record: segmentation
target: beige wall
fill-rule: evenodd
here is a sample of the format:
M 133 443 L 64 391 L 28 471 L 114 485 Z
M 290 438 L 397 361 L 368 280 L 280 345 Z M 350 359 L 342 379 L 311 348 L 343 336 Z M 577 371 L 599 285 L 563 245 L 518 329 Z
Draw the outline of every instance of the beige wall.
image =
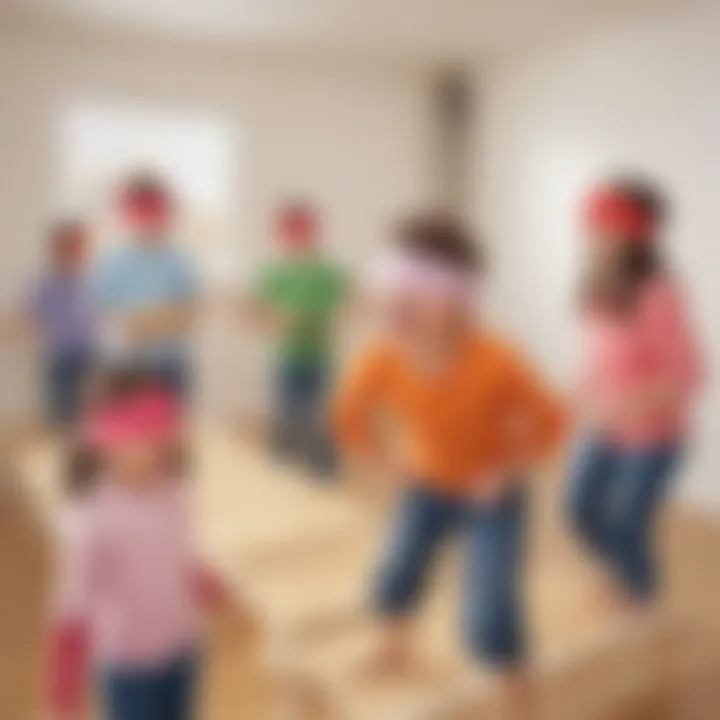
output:
M 702 406 L 699 427 L 683 491 L 695 503 L 720 509 L 720 389 L 716 372 L 720 358 L 720 292 L 717 285 L 720 262 L 718 195 L 720 184 L 720 83 L 720 7 L 717 3 L 689 4 L 673 12 L 649 14 L 509 65 L 483 74 L 481 100 L 483 117 L 475 165 L 477 173 L 476 205 L 493 243 L 496 274 L 492 299 L 501 318 L 561 382 L 570 382 L 577 352 L 572 309 L 572 291 L 578 250 L 573 225 L 576 198 L 589 181 L 608 170 L 635 168 L 650 174 L 666 186 L 676 207 L 670 246 L 686 282 L 707 349 L 712 382 Z
M 21 291 L 36 266 L 44 225 L 52 212 L 53 178 L 56 152 L 55 123 L 65 104 L 74 100 L 97 100 L 216 113 L 229 121 L 238 138 L 238 169 L 237 214 L 234 231 L 248 270 L 267 251 L 267 217 L 274 204 L 288 193 L 303 193 L 319 202 L 325 215 L 328 242 L 345 262 L 358 264 L 382 238 L 388 219 L 432 194 L 429 142 L 431 123 L 430 81 L 425 72 L 408 68 L 360 65 L 346 60 L 271 58 L 202 43 L 183 44 L 158 39 L 10 25 L 0 25 L 0 252 L 0 300 L 7 303 Z M 4 348 L 0 362 L 0 410 L 4 416 L 19 417 L 37 408 L 33 367 L 25 350 Z M 248 381 L 247 373 L 256 373 L 259 359 L 249 360 L 247 351 L 220 385 L 239 407 L 264 405 L 263 381 Z

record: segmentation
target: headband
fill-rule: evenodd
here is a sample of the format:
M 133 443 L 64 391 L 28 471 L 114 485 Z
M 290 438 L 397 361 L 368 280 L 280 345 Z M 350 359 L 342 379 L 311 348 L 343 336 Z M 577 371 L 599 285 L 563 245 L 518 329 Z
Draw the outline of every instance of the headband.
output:
M 386 254 L 377 265 L 372 276 L 372 286 L 379 293 L 388 297 L 423 297 L 453 302 L 463 305 L 471 305 L 475 289 L 474 277 L 470 272 L 433 258 L 402 250 L 395 250 Z
M 610 232 L 619 234 L 631 241 L 648 241 L 651 237 L 654 223 L 652 218 L 647 211 L 631 198 L 619 191 L 611 188 L 601 188 L 587 196 L 583 205 L 583 219 L 586 227 L 592 230 Z
M 112 447 L 127 442 L 142 440 L 162 440 L 171 436 L 180 429 L 182 421 L 181 407 L 169 391 L 159 387 L 152 387 L 117 401 L 92 413 L 85 426 L 84 431 L 86 438 L 92 445 L 102 448 Z
M 172 202 L 166 194 L 158 191 L 150 192 L 128 192 L 121 195 L 118 201 L 118 211 L 123 218 L 133 222 L 150 222 L 164 219 L 172 212 Z
M 317 233 L 318 225 L 318 221 L 314 213 L 305 209 L 289 209 L 279 213 L 277 220 L 277 225 L 278 235 L 283 244 L 290 246 L 306 246 L 312 243 Z

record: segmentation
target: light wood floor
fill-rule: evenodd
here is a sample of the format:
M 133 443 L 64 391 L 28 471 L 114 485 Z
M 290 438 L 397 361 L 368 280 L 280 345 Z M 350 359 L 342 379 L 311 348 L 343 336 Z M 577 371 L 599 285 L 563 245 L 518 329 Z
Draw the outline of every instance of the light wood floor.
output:
M 22 455 L 22 478 L 6 468 L 0 481 L 0 719 L 5 720 L 40 720 L 44 604 L 47 598 L 53 538 L 47 523 L 56 505 L 52 451 L 40 449 Z M 309 527 L 320 528 L 313 520 L 315 501 L 309 496 L 323 493 L 314 488 L 307 493 L 300 479 L 271 467 L 254 444 L 234 439 L 221 441 L 203 439 L 199 504 L 204 549 L 230 574 L 252 560 L 243 550 L 260 535 L 296 537 L 288 529 L 300 520 Z M 211 720 L 261 720 L 271 717 L 273 686 L 260 661 L 262 639 L 241 617 L 216 617 L 211 625 L 202 717 Z M 663 531 L 663 552 L 668 559 L 669 593 L 673 605 L 687 617 L 689 624 L 720 651 L 720 592 L 720 528 L 708 521 L 676 511 L 671 514 Z M 553 591 L 538 594 L 544 604 L 555 606 L 543 611 L 544 617 L 555 618 L 538 631 L 542 644 L 570 642 L 585 628 L 594 626 L 592 606 L 581 601 L 583 581 L 566 582 L 564 574 Z M 671 714 L 663 702 L 650 700 L 622 715 L 622 720 L 718 720 L 720 711 L 720 671 L 720 666 L 706 668 L 703 686 L 684 688 L 690 696 L 705 693 L 692 711 Z M 553 492 L 544 491 L 538 495 L 535 540 L 537 554 L 572 557 L 576 551 L 564 535 L 556 516 L 557 501 Z M 353 522 L 353 505 L 359 505 L 372 528 L 374 512 L 367 512 L 361 501 L 349 497 L 323 499 L 323 507 L 335 502 L 332 514 L 338 527 Z M 279 487 L 277 477 L 265 483 L 268 475 L 283 475 L 281 496 L 274 497 L 268 487 Z M 290 611 L 289 607 L 272 607 L 277 617 Z M 296 612 L 299 598 L 294 595 L 287 604 Z M 326 587 L 343 584 L 328 577 Z M 288 599 L 282 588 L 272 596 Z M 323 532 L 335 532 L 329 525 Z

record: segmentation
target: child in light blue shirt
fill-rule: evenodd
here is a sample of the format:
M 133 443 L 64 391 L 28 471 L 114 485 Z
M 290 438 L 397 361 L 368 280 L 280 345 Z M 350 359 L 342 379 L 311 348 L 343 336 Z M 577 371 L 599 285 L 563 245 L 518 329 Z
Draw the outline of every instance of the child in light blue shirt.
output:
M 100 312 L 101 353 L 106 360 L 120 359 L 157 372 L 166 382 L 180 393 L 185 394 L 190 378 L 190 336 L 198 287 L 195 271 L 190 260 L 170 239 L 174 213 L 170 192 L 159 179 L 148 176 L 134 176 L 124 183 L 118 195 L 117 207 L 119 219 L 127 240 L 121 247 L 111 250 L 98 264 L 92 276 L 92 291 Z

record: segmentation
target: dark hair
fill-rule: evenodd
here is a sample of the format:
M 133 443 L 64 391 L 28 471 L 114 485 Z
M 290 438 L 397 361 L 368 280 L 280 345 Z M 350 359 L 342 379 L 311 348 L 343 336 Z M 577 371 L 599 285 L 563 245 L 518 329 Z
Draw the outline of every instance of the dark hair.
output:
M 609 179 L 605 184 L 609 188 L 621 193 L 639 206 L 651 220 L 653 237 L 649 239 L 630 237 L 624 239 L 619 258 L 610 271 L 589 267 L 581 282 L 581 303 L 584 308 L 599 308 L 609 312 L 625 314 L 633 312 L 639 292 L 647 281 L 666 272 L 661 246 L 657 237 L 669 214 L 669 204 L 664 194 L 658 187 L 646 180 L 635 176 L 623 175 Z
M 151 388 L 166 385 L 162 377 L 156 373 L 130 366 L 99 369 L 88 381 L 83 389 L 82 396 L 83 414 L 89 413 L 110 405 L 122 399 Z M 69 441 L 65 456 L 64 469 L 65 491 L 72 497 L 81 496 L 94 487 L 102 468 L 102 459 L 96 448 L 86 442 L 79 433 Z M 185 467 L 185 458 L 180 458 L 181 450 L 173 461 L 176 466 Z
M 621 255 L 611 271 L 598 271 L 595 267 L 588 270 L 581 286 L 581 302 L 584 309 L 593 308 L 615 313 L 624 314 L 633 312 L 640 291 L 647 281 L 665 272 L 664 266 L 656 245 L 645 242 L 632 242 L 622 248 Z
M 396 244 L 402 248 L 419 255 L 434 260 L 461 270 L 476 273 L 484 272 L 486 268 L 486 261 L 484 248 L 460 222 L 450 216 L 442 214 L 418 214 L 407 218 L 399 224 L 396 233 Z
M 315 207 L 309 200 L 299 197 L 291 197 L 293 198 L 288 198 L 278 204 L 276 211 L 277 216 L 282 216 L 291 214 L 314 215 L 317 213 Z
M 627 174 L 614 176 L 607 181 L 607 186 L 619 192 L 638 205 L 651 220 L 656 229 L 666 223 L 670 214 L 669 202 L 665 194 L 657 185 L 641 177 Z
M 83 237 L 86 231 L 86 226 L 84 222 L 77 218 L 64 218 L 51 223 L 47 236 L 50 253 L 55 257 L 60 256 L 67 248 L 75 243 L 79 237 Z

